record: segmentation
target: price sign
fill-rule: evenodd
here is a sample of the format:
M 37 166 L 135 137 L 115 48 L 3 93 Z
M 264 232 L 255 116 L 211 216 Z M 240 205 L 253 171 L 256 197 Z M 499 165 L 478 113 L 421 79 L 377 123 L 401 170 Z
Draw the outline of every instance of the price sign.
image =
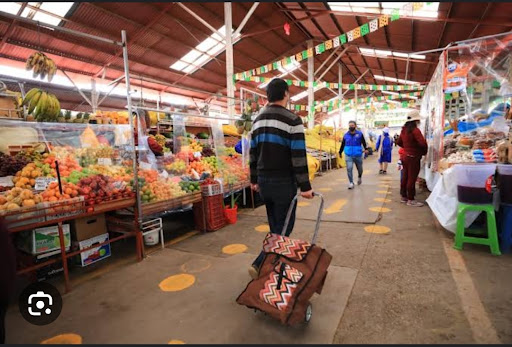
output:
M 4 177 L 0 177 L 0 186 L 5 187 L 10 187 L 14 186 L 13 182 L 12 181 L 13 176 L 6 176 Z
M 148 163 L 144 162 L 140 162 L 139 165 L 140 168 L 144 170 L 150 170 L 152 169 L 152 165 Z
M 98 158 L 98 164 L 101 165 L 110 166 L 112 165 L 112 161 L 111 158 Z
M 201 156 L 201 152 L 194 152 L 193 155 L 195 158 L 200 158 Z
M 35 181 L 35 190 L 42 191 L 46 190 L 48 186 L 51 182 L 56 182 L 57 180 L 57 178 L 49 177 L 37 177 Z

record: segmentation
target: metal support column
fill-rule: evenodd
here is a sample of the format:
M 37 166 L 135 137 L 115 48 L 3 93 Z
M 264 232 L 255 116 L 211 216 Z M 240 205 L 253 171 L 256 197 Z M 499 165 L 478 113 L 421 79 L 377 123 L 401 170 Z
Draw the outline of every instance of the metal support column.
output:
M 314 86 L 313 88 L 314 80 L 314 55 L 308 57 L 308 128 L 311 129 L 314 127 Z M 313 41 L 309 40 L 307 43 L 308 49 L 314 49 Z
M 342 77 L 342 66 L 340 63 L 338 66 L 338 82 L 339 86 L 338 91 L 339 111 L 339 126 L 341 129 L 342 119 L 343 106 Z
M 125 74 L 125 80 L 127 100 L 128 116 L 130 128 L 133 131 L 138 131 L 138 129 L 134 129 L 132 110 L 131 87 L 130 82 L 128 53 L 126 31 L 122 30 L 121 32 L 122 40 L 123 57 Z M 133 150 L 132 155 L 134 183 L 134 188 L 136 196 L 137 209 L 136 214 L 137 221 L 135 223 L 138 228 L 140 228 L 142 221 L 141 215 L 142 211 L 141 199 L 140 199 L 138 179 L 137 150 L 135 145 L 134 136 L 130 136 L 130 146 Z M 138 229 L 137 232 L 136 239 L 140 252 L 139 257 L 141 261 L 143 256 L 142 233 Z
M 232 40 L 233 36 L 232 23 L 232 4 L 229 2 L 225 2 L 224 7 L 226 35 L 226 71 L 227 93 L 227 100 L 228 116 L 233 117 L 235 112 L 234 111 L 235 100 L 234 99 L 235 94 L 234 89 L 234 83 L 233 76 L 234 72 L 233 61 L 233 47 Z

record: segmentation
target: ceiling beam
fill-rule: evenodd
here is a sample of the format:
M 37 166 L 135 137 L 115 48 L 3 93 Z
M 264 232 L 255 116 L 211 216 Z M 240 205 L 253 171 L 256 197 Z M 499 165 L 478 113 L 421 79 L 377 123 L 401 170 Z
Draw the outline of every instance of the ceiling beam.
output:
M 481 24 L 484 18 L 487 14 L 493 3 L 492 2 L 488 2 L 486 7 L 479 19 L 479 23 L 477 23 L 470 34 L 467 39 L 471 39 Z
M 240 24 L 236 30 L 233 35 L 235 37 L 239 34 L 240 34 L 242 30 L 258 6 L 259 4 L 259 2 L 255 2 L 251 7 Z
M 161 19 L 162 16 L 169 10 L 173 3 L 168 3 L 165 8 L 162 9 L 161 12 L 143 27 L 139 28 L 134 34 L 134 35 L 129 38 L 127 44 L 128 46 L 138 41 L 141 36 L 145 34 L 148 30 L 150 28 Z M 95 75 L 96 78 L 102 72 L 104 68 L 108 67 L 113 61 L 121 55 L 123 51 L 120 47 L 115 54 L 108 59 L 103 68 L 98 71 Z M 143 47 L 148 48 L 143 45 Z
M 7 41 L 11 36 L 17 24 L 17 19 L 13 19 L 11 23 L 9 25 L 7 29 L 5 34 L 3 35 L 2 40 L 0 43 L 0 53 L 2 53 L 4 49 L 5 45 Z M 17 13 L 17 16 L 21 16 L 21 15 L 28 4 L 27 2 L 23 2 L 21 6 Z

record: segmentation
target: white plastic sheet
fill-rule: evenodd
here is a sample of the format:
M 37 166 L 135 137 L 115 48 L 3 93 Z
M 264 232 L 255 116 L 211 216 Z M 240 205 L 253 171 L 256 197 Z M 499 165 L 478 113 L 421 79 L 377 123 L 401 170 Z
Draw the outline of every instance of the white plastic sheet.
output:
M 430 195 L 426 202 L 427 202 L 440 224 L 446 229 L 453 233 L 456 231 L 458 202 L 457 195 L 457 187 L 455 170 L 451 168 L 446 170 L 441 174 Z M 468 211 L 465 216 L 465 228 L 469 227 L 477 218 L 481 212 Z

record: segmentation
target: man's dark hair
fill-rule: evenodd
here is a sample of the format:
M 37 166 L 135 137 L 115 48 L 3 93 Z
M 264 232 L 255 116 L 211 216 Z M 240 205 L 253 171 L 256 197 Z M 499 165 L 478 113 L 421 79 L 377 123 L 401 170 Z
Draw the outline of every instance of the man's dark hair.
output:
M 283 79 L 279 78 L 273 78 L 269 83 L 266 90 L 267 96 L 269 102 L 274 102 L 283 100 L 285 96 L 285 92 L 289 91 L 288 84 Z
M 352 124 L 354 124 L 357 128 L 357 124 L 356 121 L 352 121 L 354 120 L 350 121 L 349 120 L 349 125 Z

